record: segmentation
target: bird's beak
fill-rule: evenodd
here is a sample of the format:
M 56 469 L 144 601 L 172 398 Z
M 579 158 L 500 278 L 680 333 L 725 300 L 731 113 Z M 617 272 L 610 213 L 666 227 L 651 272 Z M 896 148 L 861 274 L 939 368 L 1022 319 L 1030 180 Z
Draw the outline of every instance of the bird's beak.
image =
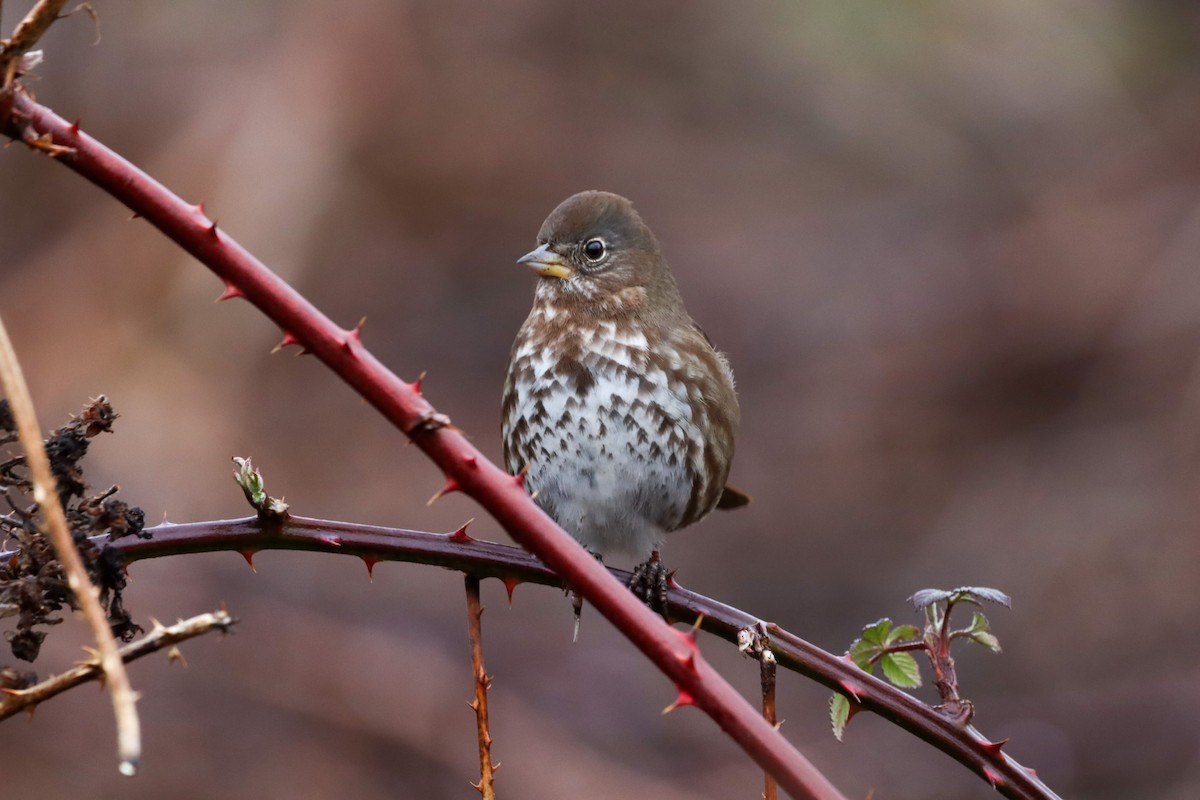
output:
M 517 260 L 517 264 L 523 264 L 529 267 L 541 276 L 563 279 L 572 276 L 572 270 L 566 261 L 557 253 L 551 250 L 549 244 L 544 244 Z

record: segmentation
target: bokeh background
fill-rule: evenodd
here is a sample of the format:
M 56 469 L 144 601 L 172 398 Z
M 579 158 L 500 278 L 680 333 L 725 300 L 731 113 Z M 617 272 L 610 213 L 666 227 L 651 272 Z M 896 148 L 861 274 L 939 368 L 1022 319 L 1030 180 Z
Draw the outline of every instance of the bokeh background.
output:
M 493 457 L 499 457 L 498 404 L 508 347 L 530 304 L 534 279 L 514 263 L 558 201 L 581 188 L 605 188 L 632 197 L 661 240 L 692 312 L 736 366 L 745 422 L 733 477 L 758 500 L 739 514 L 717 514 L 667 545 L 682 582 L 839 651 L 878 616 L 917 621 L 904 598 L 923 586 L 993 585 L 1014 595 L 1014 609 L 989 612 L 1005 653 L 963 649 L 959 671 L 980 728 L 1070 798 L 1200 797 L 1200 545 L 1200 6 L 1144 0 L 1012 2 L 570 2 L 140 2 L 97 3 L 100 33 L 82 14 L 57 24 L 46 38 L 37 96 L 191 200 L 344 326 L 366 317 L 366 344 L 406 379 L 428 370 L 427 395 Z M 358 559 L 262 552 L 254 575 L 234 553 L 136 564 L 128 600 L 138 620 L 172 620 L 226 603 L 242 621 L 235 636 L 186 644 L 187 670 L 152 659 L 134 665 L 147 743 L 142 776 L 118 777 L 107 696 L 84 688 L 0 726 L 4 796 L 49 798 L 470 798 L 477 771 L 464 602 L 456 573 L 383 563 L 370 584 Z M 86 466 L 93 486 L 116 484 L 156 522 L 245 516 L 229 457 L 250 454 L 302 514 L 446 532 L 481 511 L 459 495 L 425 507 L 440 478 L 426 460 L 314 360 L 268 354 L 281 333 L 245 303 L 213 304 L 220 282 L 105 195 L 52 162 L 13 146 L 0 154 L 0 311 L 15 338 L 47 428 L 104 392 L 122 415 L 115 435 L 94 444 Z M 519 587 L 512 610 L 489 581 L 485 627 L 500 794 L 508 798 L 758 797 L 758 770 L 699 712 L 660 716 L 671 686 L 593 613 L 573 646 L 568 603 L 552 589 Z M 825 689 L 786 675 L 779 691 L 785 731 L 849 797 L 987 798 L 993 790 L 944 756 L 873 716 L 856 717 L 842 745 L 829 735 Z M 721 641 L 704 639 L 704 654 L 753 698 L 758 670 Z M 54 633 L 37 667 L 44 675 L 70 665 L 86 638 L 76 622 Z M 8 0 L 2 23 L 9 30 L 31 3 Z M 479 520 L 474 535 L 506 540 L 493 522 Z

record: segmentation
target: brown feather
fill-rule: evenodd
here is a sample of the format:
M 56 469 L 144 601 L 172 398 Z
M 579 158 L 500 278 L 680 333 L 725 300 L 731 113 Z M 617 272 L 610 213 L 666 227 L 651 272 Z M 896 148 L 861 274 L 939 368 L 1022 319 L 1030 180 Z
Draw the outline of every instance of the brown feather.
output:
M 746 506 L 752 501 L 752 497 L 743 491 L 727 483 L 716 505 L 716 509 L 723 510 L 732 510 Z

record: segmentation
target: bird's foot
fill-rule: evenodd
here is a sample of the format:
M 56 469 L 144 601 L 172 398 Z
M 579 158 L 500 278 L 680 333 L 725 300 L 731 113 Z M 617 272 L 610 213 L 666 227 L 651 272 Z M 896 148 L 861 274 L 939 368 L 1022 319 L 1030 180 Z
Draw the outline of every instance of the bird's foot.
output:
M 668 573 L 666 566 L 662 563 L 658 550 L 654 550 L 648 560 L 636 566 L 628 585 L 631 591 L 644 603 L 653 610 L 666 617 L 667 607 Z

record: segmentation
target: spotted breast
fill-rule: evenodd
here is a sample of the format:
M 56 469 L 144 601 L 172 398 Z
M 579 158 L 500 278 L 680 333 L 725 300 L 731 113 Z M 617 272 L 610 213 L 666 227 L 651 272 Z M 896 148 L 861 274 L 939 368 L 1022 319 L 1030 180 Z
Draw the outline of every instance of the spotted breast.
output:
M 541 275 L 532 310 L 519 332 L 510 357 L 503 406 L 504 453 L 509 471 L 526 473 L 526 484 L 544 510 L 593 552 L 644 558 L 661 546 L 664 535 L 703 518 L 724 498 L 723 504 L 738 505 L 738 495 L 725 489 L 740 416 L 729 365 L 688 315 L 654 237 L 624 197 L 592 191 L 566 200 L 543 224 L 537 249 L 521 260 Z

